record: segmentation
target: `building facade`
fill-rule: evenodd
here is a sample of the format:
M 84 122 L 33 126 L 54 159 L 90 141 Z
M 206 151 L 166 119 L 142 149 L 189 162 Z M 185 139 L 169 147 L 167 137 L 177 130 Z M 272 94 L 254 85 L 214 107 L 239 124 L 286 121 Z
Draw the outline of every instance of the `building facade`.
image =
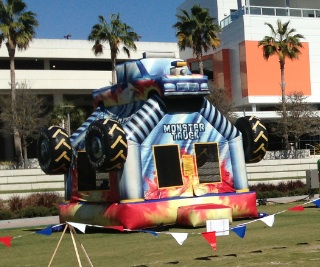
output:
M 198 4 L 209 9 L 211 14 L 222 29 L 220 37 L 222 45 L 218 48 L 205 54 L 204 59 L 205 71 L 214 81 L 215 86 L 225 88 L 229 90 L 236 108 L 244 113 L 249 114 L 253 113 L 262 118 L 272 118 L 277 116 L 274 111 L 274 105 L 280 102 L 281 93 L 280 80 L 280 67 L 277 57 L 271 57 L 268 61 L 263 58 L 262 48 L 258 47 L 258 43 L 265 35 L 271 35 L 270 28 L 264 24 L 269 23 L 276 27 L 276 22 L 279 18 L 283 22 L 290 20 L 290 27 L 296 29 L 297 33 L 304 35 L 302 52 L 298 60 L 286 60 L 285 71 L 286 93 L 301 91 L 308 97 L 307 101 L 318 105 L 320 101 L 320 78 L 318 71 L 320 64 L 320 35 L 318 30 L 320 26 L 320 2 L 315 0 L 300 1 L 296 0 L 204 0 L 200 1 L 188 0 L 178 7 L 177 12 L 181 9 L 189 10 L 194 4 Z M 193 70 L 197 70 L 197 64 L 192 56 L 192 50 L 181 52 L 181 57 L 189 61 Z
M 283 22 L 290 21 L 290 28 L 296 29 L 296 33 L 302 34 L 305 38 L 301 40 L 303 45 L 299 59 L 293 60 L 287 59 L 285 65 L 285 74 L 286 94 L 296 91 L 301 91 L 307 97 L 307 101 L 319 109 L 320 105 L 320 77 L 318 73 L 320 66 L 320 35 L 318 30 L 320 26 L 320 1 L 314 0 L 301 1 L 297 0 L 187 0 L 177 8 L 177 14 L 181 9 L 189 11 L 194 4 L 200 4 L 203 8 L 208 8 L 212 17 L 216 19 L 216 23 L 221 26 L 222 31 L 220 35 L 221 46 L 204 54 L 204 71 L 213 81 L 216 88 L 224 88 L 230 93 L 234 106 L 238 112 L 238 116 L 249 115 L 254 115 L 264 120 L 267 125 L 280 117 L 275 111 L 275 106 L 281 102 L 281 76 L 279 62 L 277 56 L 270 57 L 267 61 L 263 57 L 262 47 L 258 47 L 258 43 L 266 36 L 272 35 L 270 29 L 265 23 L 270 23 L 276 29 L 276 23 L 279 18 Z M 320 142 L 319 136 L 305 136 L 302 141 L 295 145 L 298 148 L 309 148 Z M 192 71 L 198 71 L 198 63 L 194 58 L 190 49 L 180 52 L 181 57 L 188 61 Z M 283 148 L 283 141 L 280 137 L 272 136 L 269 145 L 269 149 L 276 150 Z

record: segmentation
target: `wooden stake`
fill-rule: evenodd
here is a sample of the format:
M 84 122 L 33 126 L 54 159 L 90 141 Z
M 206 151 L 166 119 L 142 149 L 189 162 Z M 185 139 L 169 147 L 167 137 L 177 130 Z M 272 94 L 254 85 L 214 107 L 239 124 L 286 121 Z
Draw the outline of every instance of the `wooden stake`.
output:
M 74 228 L 70 225 L 69 224 L 70 232 L 73 244 L 76 254 L 77 259 L 80 267 L 82 267 L 81 262 L 78 251 L 75 241 L 74 236 Z
M 73 226 L 66 223 L 66 225 L 60 238 L 58 243 L 56 247 L 49 263 L 48 267 L 50 267 L 57 251 L 59 247 L 63 237 L 68 227 L 69 227 L 70 232 L 72 240 L 79 266 L 82 267 L 81 263 L 81 259 L 80 259 L 75 239 L 76 238 L 78 243 L 79 243 L 87 259 L 87 260 L 91 267 L 93 267 L 93 265 L 83 245 L 78 238 L 75 230 Z
M 74 227 L 72 227 L 71 231 L 73 231 L 74 235 L 81 247 L 87 259 L 87 260 L 91 267 L 94 267 L 89 257 L 89 256 L 86 251 L 82 243 L 81 242 L 78 238 L 75 229 L 74 231 Z
M 53 260 L 53 258 L 54 258 L 59 246 L 60 246 L 60 244 L 65 233 L 67 228 L 68 228 L 68 224 L 66 224 L 62 234 L 58 243 L 56 247 L 49 263 L 48 267 L 50 267 Z

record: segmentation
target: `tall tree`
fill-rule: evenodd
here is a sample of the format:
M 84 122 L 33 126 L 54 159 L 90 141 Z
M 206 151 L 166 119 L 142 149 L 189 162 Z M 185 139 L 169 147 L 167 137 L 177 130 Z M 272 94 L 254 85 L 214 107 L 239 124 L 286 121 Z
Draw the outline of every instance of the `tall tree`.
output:
M 286 89 L 285 76 L 285 64 L 286 58 L 292 59 L 298 59 L 298 57 L 301 53 L 300 48 L 304 47 L 303 46 L 300 40 L 305 37 L 300 34 L 296 33 L 296 29 L 289 27 L 290 21 L 283 23 L 279 20 L 277 20 L 277 28 L 275 28 L 269 23 L 264 23 L 269 27 L 271 31 L 271 36 L 265 36 L 258 44 L 259 48 L 261 46 L 263 50 L 263 57 L 267 60 L 272 56 L 276 55 L 279 60 L 281 75 L 281 83 L 282 105 L 283 135 L 286 149 L 290 149 L 289 139 L 288 132 L 288 127 L 286 107 L 286 94 L 285 87 Z
M 116 84 L 116 75 L 115 71 L 117 55 L 118 55 L 120 51 L 119 48 L 122 43 L 123 47 L 123 50 L 127 55 L 130 59 L 130 49 L 134 50 L 138 49 L 136 47 L 135 41 L 139 41 L 141 37 L 135 32 L 133 28 L 120 20 L 120 15 L 119 13 L 116 15 L 111 13 L 110 20 L 109 24 L 102 15 L 98 16 L 99 23 L 93 26 L 88 38 L 89 41 L 95 41 L 92 49 L 95 55 L 102 54 L 104 49 L 103 43 L 105 42 L 109 43 L 110 50 L 111 54 L 112 70 L 112 84 Z
M 219 110 L 221 114 L 225 116 L 229 121 L 234 122 L 236 121 L 237 116 L 234 111 L 235 111 L 232 104 L 232 99 L 230 93 L 224 88 L 215 88 L 212 84 L 212 82 L 209 82 L 209 87 L 210 93 L 207 97 L 208 100 Z
M 320 119 L 317 114 L 317 108 L 307 102 L 308 97 L 304 95 L 302 91 L 295 91 L 289 93 L 286 97 L 286 111 L 288 130 L 289 135 L 294 138 L 295 147 L 299 149 L 299 141 L 301 137 L 306 134 L 311 136 L 319 134 L 319 127 Z M 274 134 L 281 136 L 283 136 L 283 126 L 281 122 L 277 122 L 279 123 L 274 124 L 272 128 Z M 283 111 L 281 106 L 277 112 L 283 118 Z
M 200 74 L 203 74 L 203 61 L 202 59 L 203 51 L 206 52 L 211 48 L 215 49 L 220 46 L 220 40 L 217 34 L 221 32 L 220 27 L 214 23 L 215 19 L 210 16 L 209 9 L 203 8 L 199 5 L 194 5 L 191 9 L 191 13 L 185 10 L 181 10 L 181 14 L 176 15 L 178 21 L 173 26 L 177 31 L 176 35 L 178 39 L 178 44 L 179 48 L 183 51 L 187 48 L 191 48 L 195 57 L 197 58 L 199 64 L 199 68 Z
M 39 129 L 44 126 L 46 121 L 45 114 L 46 111 L 45 106 L 45 99 L 30 93 L 30 89 L 26 82 L 16 84 L 18 88 L 16 94 L 16 101 L 14 102 L 10 101 L 10 95 L 5 95 L 0 98 L 0 108 L 1 106 L 0 121 L 4 124 L 0 131 L 6 135 L 11 135 L 13 130 L 17 131 L 17 132 L 22 143 L 24 163 L 24 167 L 28 168 L 27 152 L 27 148 L 29 144 L 28 138 L 34 138 L 39 133 Z M 14 104 L 16 106 L 11 106 Z
M 0 0 L 0 47 L 4 42 L 8 51 L 10 63 L 10 77 L 11 95 L 12 107 L 15 107 L 16 95 L 15 61 L 15 55 L 16 49 L 21 50 L 26 50 L 35 35 L 35 28 L 38 27 L 38 22 L 36 19 L 36 14 L 30 11 L 26 11 L 27 5 L 21 0 L 7 0 L 6 3 L 2 0 Z M 16 157 L 18 162 L 22 162 L 22 156 L 21 139 L 19 138 L 19 134 L 16 128 L 13 128 L 15 151 Z

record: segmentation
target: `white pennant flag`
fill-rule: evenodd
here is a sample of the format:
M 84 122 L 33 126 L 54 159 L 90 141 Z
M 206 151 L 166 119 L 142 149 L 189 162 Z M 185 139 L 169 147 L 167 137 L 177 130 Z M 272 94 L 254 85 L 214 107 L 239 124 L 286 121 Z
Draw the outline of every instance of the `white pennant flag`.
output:
M 83 233 L 85 233 L 86 228 L 86 224 L 78 223 L 68 222 L 66 223 L 72 226 L 77 229 Z
M 189 233 L 170 233 L 174 239 L 178 242 L 178 244 L 182 245 L 187 238 L 188 234 Z
M 267 216 L 260 219 L 262 221 L 267 225 L 270 227 L 272 227 L 274 223 L 275 217 L 274 215 L 269 215 L 271 216 Z

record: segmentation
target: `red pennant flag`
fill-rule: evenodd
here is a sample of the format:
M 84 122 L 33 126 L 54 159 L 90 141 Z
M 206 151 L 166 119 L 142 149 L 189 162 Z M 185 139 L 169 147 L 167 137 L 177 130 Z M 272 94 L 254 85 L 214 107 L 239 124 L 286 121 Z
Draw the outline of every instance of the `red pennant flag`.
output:
M 296 206 L 288 209 L 291 211 L 303 211 L 304 209 L 304 207 L 302 206 Z
M 212 231 L 214 232 L 206 232 L 202 233 L 203 236 L 207 241 L 213 249 L 215 252 L 216 250 L 217 245 L 216 242 L 216 232 Z
M 11 236 L 8 236 L 4 237 L 0 237 L 0 242 L 1 242 L 8 247 L 12 246 L 11 245 L 11 241 L 13 237 Z

